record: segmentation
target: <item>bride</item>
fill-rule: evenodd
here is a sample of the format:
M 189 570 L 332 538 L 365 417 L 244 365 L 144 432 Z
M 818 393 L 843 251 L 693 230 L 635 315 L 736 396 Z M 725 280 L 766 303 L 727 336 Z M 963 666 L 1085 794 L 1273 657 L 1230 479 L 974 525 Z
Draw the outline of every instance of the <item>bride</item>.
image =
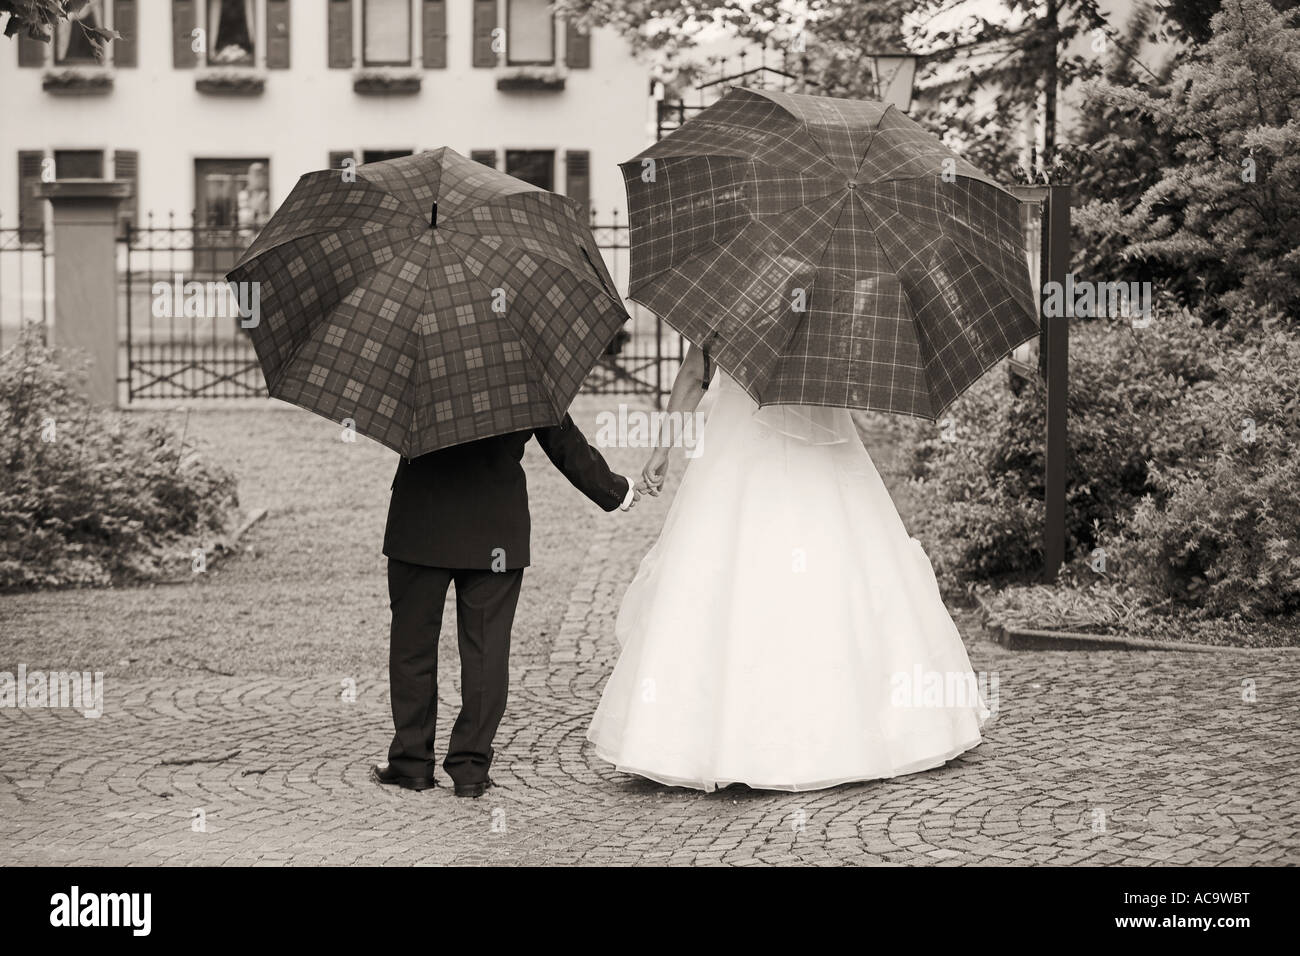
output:
M 758 406 L 746 391 L 721 371 L 714 406 L 659 536 L 628 589 L 615 626 L 621 653 L 587 733 L 598 755 L 619 770 L 671 785 L 710 790 L 739 782 L 758 789 L 799 791 L 911 773 L 935 767 L 976 746 L 988 711 L 980 699 L 962 641 L 941 599 L 931 565 L 919 543 L 909 536 L 845 409 L 808 406 Z M 664 428 L 694 412 L 710 383 L 709 357 L 693 345 L 673 385 Z M 673 437 L 665 433 L 642 471 L 642 489 L 656 496 L 663 487 Z

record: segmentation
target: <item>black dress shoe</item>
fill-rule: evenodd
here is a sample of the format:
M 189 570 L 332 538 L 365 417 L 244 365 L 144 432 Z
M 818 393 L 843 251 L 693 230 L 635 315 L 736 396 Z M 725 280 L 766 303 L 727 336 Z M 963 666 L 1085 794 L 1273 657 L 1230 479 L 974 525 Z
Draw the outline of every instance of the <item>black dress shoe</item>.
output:
M 422 791 L 434 788 L 437 784 L 432 776 L 420 777 L 404 777 L 399 774 L 388 765 L 381 766 L 377 765 L 371 767 L 371 779 L 382 785 L 394 785 L 415 791 Z
M 479 782 L 462 784 L 457 782 L 454 786 L 454 792 L 457 797 L 472 798 L 478 798 L 482 796 L 488 788 L 494 786 L 493 782 L 489 777 L 483 781 Z

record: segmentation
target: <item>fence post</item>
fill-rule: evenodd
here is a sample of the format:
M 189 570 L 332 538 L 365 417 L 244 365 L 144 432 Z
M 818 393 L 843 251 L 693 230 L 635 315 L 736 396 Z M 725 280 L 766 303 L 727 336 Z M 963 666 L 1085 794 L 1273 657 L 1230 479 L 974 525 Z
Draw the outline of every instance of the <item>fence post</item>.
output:
M 1068 309 L 1061 316 L 1043 316 L 1043 357 L 1046 376 L 1046 433 L 1044 574 L 1048 584 L 1054 581 L 1065 558 L 1065 492 L 1068 449 L 1067 430 L 1068 368 Z M 1070 264 L 1070 223 L 1071 187 L 1067 185 L 1048 186 L 1044 232 L 1047 256 L 1045 282 L 1059 282 L 1063 289 Z
M 68 179 L 37 184 L 36 194 L 50 201 L 53 212 L 54 284 L 55 316 L 50 338 L 51 345 L 78 350 L 89 355 L 90 365 L 86 388 L 89 398 L 99 404 L 116 405 L 118 352 L 117 279 L 115 238 L 119 202 L 132 196 L 132 184 L 127 181 Z

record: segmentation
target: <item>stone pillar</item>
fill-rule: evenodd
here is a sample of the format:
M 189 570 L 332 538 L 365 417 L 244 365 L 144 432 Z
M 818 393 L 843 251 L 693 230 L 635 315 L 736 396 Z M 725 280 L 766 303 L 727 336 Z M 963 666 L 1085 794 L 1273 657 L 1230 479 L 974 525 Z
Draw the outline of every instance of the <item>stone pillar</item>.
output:
M 80 350 L 91 359 L 86 386 L 91 401 L 107 405 L 117 405 L 118 342 L 116 240 L 118 204 L 132 195 L 131 182 L 90 179 L 69 179 L 37 184 L 37 195 L 50 201 L 53 211 L 53 247 L 55 316 L 50 338 L 51 346 Z

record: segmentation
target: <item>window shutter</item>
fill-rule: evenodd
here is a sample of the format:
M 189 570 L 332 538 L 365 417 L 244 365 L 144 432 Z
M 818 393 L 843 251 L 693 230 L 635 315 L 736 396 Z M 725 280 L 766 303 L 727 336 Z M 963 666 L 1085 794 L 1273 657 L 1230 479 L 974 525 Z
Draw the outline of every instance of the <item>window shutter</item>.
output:
M 590 67 L 590 37 L 588 33 L 573 22 L 566 22 L 566 65 L 571 68 L 585 69 Z
M 23 30 L 18 37 L 18 54 L 20 67 L 44 67 L 46 56 L 46 51 L 49 44 L 37 39 L 31 38 Z
M 192 69 L 196 67 L 196 54 L 192 47 L 193 39 L 192 34 L 197 24 L 196 17 L 195 0 L 173 0 L 172 7 L 173 35 L 173 67 L 177 69 Z
M 328 15 L 328 67 L 348 69 L 353 66 L 353 23 L 352 0 L 329 0 Z
M 590 197 L 590 154 L 588 150 L 566 150 L 566 178 L 565 195 L 582 203 L 585 207 L 584 222 L 589 221 L 591 212 Z
M 473 161 L 495 169 L 497 166 L 497 154 L 495 149 L 477 149 L 471 150 L 470 157 Z
M 116 150 L 113 155 L 114 179 L 129 181 L 132 185 L 132 197 L 119 203 L 118 210 L 118 236 L 125 236 L 127 223 L 133 227 L 139 224 L 139 152 L 135 150 Z
M 115 0 L 112 10 L 112 27 L 121 35 L 110 44 L 112 62 L 115 67 L 135 68 L 138 64 L 137 45 L 137 0 Z
M 422 57 L 424 69 L 442 69 L 446 67 L 446 0 L 423 0 L 422 9 L 423 51 Z
M 355 153 L 351 150 L 335 150 L 328 153 L 328 165 L 330 169 L 341 171 L 345 160 L 351 160 L 356 161 Z
M 267 42 L 266 63 L 267 69 L 288 69 L 290 65 L 290 0 L 266 0 L 266 18 Z
M 18 205 L 19 227 L 19 238 L 21 243 L 30 243 L 39 242 L 43 231 L 44 217 L 44 200 L 37 197 L 34 190 L 40 182 L 45 153 L 41 150 L 20 150 L 18 154 L 18 168 L 19 200 Z
M 497 0 L 473 0 L 473 67 L 496 67 L 498 63 L 498 55 L 492 48 L 493 32 L 497 27 Z

